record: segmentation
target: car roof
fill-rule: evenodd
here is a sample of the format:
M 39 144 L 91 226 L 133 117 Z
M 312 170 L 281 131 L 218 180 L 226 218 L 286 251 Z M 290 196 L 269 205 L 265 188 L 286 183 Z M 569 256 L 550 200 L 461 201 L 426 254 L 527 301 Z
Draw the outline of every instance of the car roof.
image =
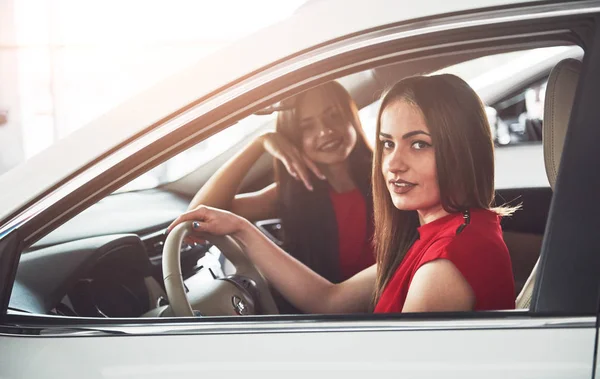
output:
M 0 177 L 0 187 L 3 193 L 0 199 L 0 220 L 6 221 L 8 217 L 51 188 L 55 187 L 123 143 L 163 120 L 236 80 L 280 60 L 324 43 L 350 36 L 359 32 L 414 19 L 497 6 L 523 3 L 532 1 L 480 0 L 474 5 L 471 0 L 440 1 L 434 0 L 410 1 L 384 0 L 372 0 L 360 2 L 349 2 L 345 0 L 321 0 L 310 2 L 302 7 L 290 18 L 255 33 L 203 59 L 193 66 L 173 76 L 126 102 L 56 143 L 44 151 Z

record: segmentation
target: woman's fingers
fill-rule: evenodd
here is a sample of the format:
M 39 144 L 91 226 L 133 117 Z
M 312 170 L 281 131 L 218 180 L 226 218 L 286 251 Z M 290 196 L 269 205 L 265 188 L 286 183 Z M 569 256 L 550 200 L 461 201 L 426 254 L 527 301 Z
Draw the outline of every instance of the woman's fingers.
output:
M 300 179 L 298 173 L 295 168 L 293 164 L 293 159 L 289 152 L 291 152 L 294 147 L 290 146 L 286 149 L 286 143 L 281 141 L 278 142 L 273 135 L 268 141 L 268 143 L 265 143 L 265 148 L 273 157 L 282 162 L 282 163 L 290 175 L 296 179 Z
M 297 180 L 301 180 L 306 188 L 312 192 L 313 188 L 310 178 L 310 170 L 319 178 L 324 179 L 324 177 L 320 171 L 313 162 L 304 158 L 303 154 L 284 137 L 274 132 L 266 137 L 264 146 L 269 153 L 282 162 L 289 174 Z
M 181 215 L 169 226 L 168 231 L 172 230 L 173 227 L 183 222 L 192 221 L 192 229 L 198 232 L 205 232 L 217 235 L 227 235 L 234 234 L 240 230 L 245 224 L 242 218 L 230 212 L 201 205 L 197 208 Z
M 300 153 L 294 148 L 291 153 L 294 158 L 294 165 L 298 173 L 306 188 L 311 191 L 314 189 L 311 182 L 310 171 L 313 171 L 318 178 L 320 173 L 320 172 L 314 163 L 307 159 L 305 159 L 304 154 Z M 309 163 L 314 167 L 310 167 Z
M 178 217 L 171 223 L 167 229 L 168 234 L 173 228 L 181 223 L 188 221 L 197 220 L 204 220 L 209 210 L 204 206 L 200 206 L 192 210 L 186 212 L 182 214 Z
M 295 169 L 291 160 L 286 157 L 280 156 L 278 157 L 277 157 L 283 164 L 286 169 L 290 175 L 296 179 L 299 179 L 298 175 Z
M 293 165 L 293 166 L 298 174 L 299 179 L 302 181 L 305 186 L 309 191 L 313 191 L 313 187 L 310 181 L 310 179 L 307 171 L 304 164 L 300 161 L 298 160 L 294 160 Z
M 299 154 L 292 150 L 288 154 L 276 156 L 283 164 L 290 175 L 297 180 L 301 180 L 305 186 L 308 190 L 312 191 L 313 189 L 308 172 L 304 163 Z
M 309 158 L 304 154 L 302 154 L 302 157 L 305 164 L 314 174 L 317 177 L 322 180 L 326 179 L 325 175 L 321 172 L 317 165 Z

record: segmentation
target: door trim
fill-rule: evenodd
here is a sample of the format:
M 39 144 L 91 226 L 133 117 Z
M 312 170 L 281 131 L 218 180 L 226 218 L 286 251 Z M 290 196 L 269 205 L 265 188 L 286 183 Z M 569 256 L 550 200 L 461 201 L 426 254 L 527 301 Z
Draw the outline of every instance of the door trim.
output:
M 513 315 L 516 317 L 506 317 L 509 312 L 502 312 L 502 318 L 490 319 L 464 319 L 427 320 L 425 315 L 420 319 L 407 320 L 403 319 L 376 319 L 351 321 L 337 320 L 273 320 L 267 317 L 262 321 L 256 318 L 249 320 L 239 319 L 235 321 L 223 319 L 215 321 L 207 318 L 189 319 L 180 319 L 175 322 L 171 319 L 141 324 L 120 324 L 118 319 L 113 319 L 111 325 L 95 323 L 93 319 L 77 319 L 88 323 L 80 324 L 47 325 L 43 323 L 45 317 L 33 316 L 18 316 L 23 320 L 30 317 L 37 322 L 21 322 L 13 324 L 0 325 L 0 336 L 79 337 L 84 337 L 96 335 L 143 335 L 220 334 L 292 333 L 358 332 L 420 331 L 451 330 L 487 330 L 510 329 L 538 329 L 595 328 L 596 318 L 591 316 L 571 317 L 529 317 L 521 315 Z M 71 318 L 61 317 L 67 323 Z

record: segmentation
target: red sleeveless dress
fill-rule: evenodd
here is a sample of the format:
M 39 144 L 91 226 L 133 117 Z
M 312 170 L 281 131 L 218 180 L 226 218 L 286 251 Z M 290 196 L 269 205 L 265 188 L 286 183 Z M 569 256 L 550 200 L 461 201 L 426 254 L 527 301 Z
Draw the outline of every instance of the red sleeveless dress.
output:
M 490 210 L 480 209 L 472 209 L 470 222 L 457 236 L 456 231 L 464 222 L 461 212 L 448 215 L 418 228 L 419 237 L 409 250 L 384 290 L 375 308 L 374 313 L 398 313 L 402 311 L 411 281 L 418 269 L 426 263 L 439 259 L 447 259 L 455 265 L 473 289 L 476 299 L 475 310 L 515 309 L 514 282 L 511 262 L 508 250 L 503 240 L 499 216 Z
M 330 189 L 329 195 L 333 206 L 337 222 L 340 272 L 342 281 L 369 267 L 375 263 L 374 251 L 371 243 L 373 226 L 369 215 L 367 215 L 367 208 L 364 196 L 358 189 L 342 193 L 338 193 Z

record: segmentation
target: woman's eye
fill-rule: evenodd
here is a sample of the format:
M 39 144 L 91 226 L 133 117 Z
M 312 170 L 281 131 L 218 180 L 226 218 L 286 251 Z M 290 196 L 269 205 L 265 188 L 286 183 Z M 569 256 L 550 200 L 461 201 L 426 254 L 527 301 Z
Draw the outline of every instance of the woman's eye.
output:
M 394 147 L 394 143 L 392 141 L 386 140 L 382 140 L 381 142 L 384 149 L 393 149 Z
M 416 141 L 412 143 L 411 147 L 417 150 L 425 149 L 426 148 L 431 147 L 431 144 L 428 143 L 423 141 Z

